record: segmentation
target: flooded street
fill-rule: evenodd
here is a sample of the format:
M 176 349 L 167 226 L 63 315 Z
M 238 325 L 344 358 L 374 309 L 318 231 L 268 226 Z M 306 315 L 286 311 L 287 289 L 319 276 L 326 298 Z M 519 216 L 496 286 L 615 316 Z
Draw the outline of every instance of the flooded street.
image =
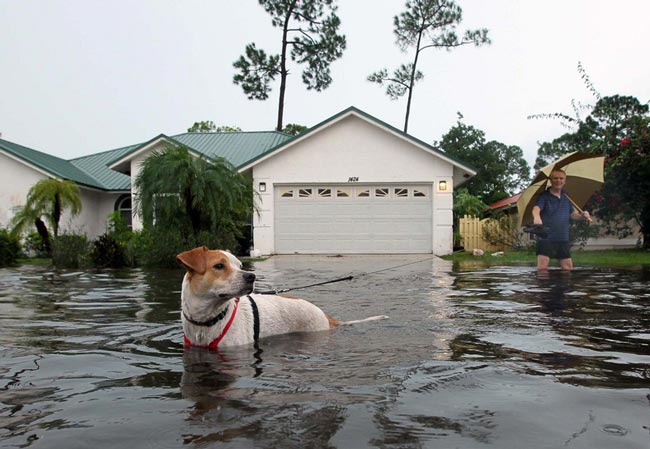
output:
M 571 274 L 554 270 L 542 276 L 531 266 L 454 266 L 448 261 L 420 256 L 275 257 L 254 264 L 259 290 L 300 286 L 352 275 L 353 280 L 290 292 L 311 301 L 339 320 L 352 320 L 385 313 L 391 319 L 338 328 L 329 332 L 280 336 L 260 341 L 259 348 L 243 347 L 210 352 L 200 349 L 183 350 L 179 311 L 182 270 L 78 272 L 32 267 L 0 270 L 0 447 L 67 448 L 371 448 L 650 448 L 650 269 L 608 270 L 579 268 Z

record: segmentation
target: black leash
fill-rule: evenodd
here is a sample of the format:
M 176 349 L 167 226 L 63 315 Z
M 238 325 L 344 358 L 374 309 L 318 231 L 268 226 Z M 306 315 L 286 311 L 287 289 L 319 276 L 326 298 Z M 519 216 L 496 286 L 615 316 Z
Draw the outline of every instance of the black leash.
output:
M 350 276 L 345 277 L 327 281 L 297 287 L 282 289 L 271 290 L 265 291 L 255 291 L 255 293 L 260 294 L 274 294 L 285 293 L 290 291 L 303 289 L 323 285 L 350 280 L 351 280 L 355 277 L 350 275 Z
M 254 342 L 256 345 L 259 339 L 260 331 L 260 321 L 259 312 L 256 303 L 250 295 L 246 295 L 251 305 L 254 322 L 253 325 L 253 332 Z
M 297 287 L 281 289 L 262 291 L 256 291 L 253 293 L 260 294 L 274 294 L 285 293 L 290 291 L 303 289 L 345 281 L 354 280 L 356 276 L 350 275 L 345 277 L 344 277 L 322 282 L 301 286 Z M 375 271 L 361 274 L 356 277 L 357 278 L 364 276 L 367 276 L 411 265 L 419 263 L 430 260 L 435 256 L 431 256 L 427 258 L 420 260 L 399 265 L 393 266 Z

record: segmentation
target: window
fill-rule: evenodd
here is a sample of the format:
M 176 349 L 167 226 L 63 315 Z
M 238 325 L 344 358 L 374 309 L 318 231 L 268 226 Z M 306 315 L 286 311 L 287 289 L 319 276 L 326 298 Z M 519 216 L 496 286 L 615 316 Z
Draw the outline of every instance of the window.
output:
M 413 196 L 416 197 L 426 197 L 426 194 L 420 190 L 414 189 L 413 192 Z
M 124 194 L 119 197 L 116 202 L 114 206 L 114 210 L 119 212 L 125 223 L 127 224 L 128 228 L 132 228 L 132 202 L 130 194 Z
M 339 198 L 346 198 L 351 196 L 350 191 L 351 193 L 351 189 L 345 188 L 337 188 L 336 191 L 336 196 Z
M 389 189 L 387 188 L 379 188 L 375 189 L 375 197 L 379 198 L 388 197 L 389 195 Z
M 357 197 L 370 197 L 370 190 L 368 189 L 365 189 L 357 191 Z
M 319 188 L 318 191 L 318 196 L 322 198 L 328 198 L 332 196 L 332 190 L 329 188 Z
M 406 188 L 396 188 L 395 187 L 394 192 L 395 197 L 400 198 L 408 197 L 408 189 Z
M 312 197 L 313 191 L 311 188 L 303 188 L 305 189 L 300 189 L 298 190 L 298 194 L 299 198 L 307 198 Z
M 280 197 L 283 198 L 292 198 L 294 195 L 294 189 L 290 188 L 292 189 L 282 189 L 280 192 Z

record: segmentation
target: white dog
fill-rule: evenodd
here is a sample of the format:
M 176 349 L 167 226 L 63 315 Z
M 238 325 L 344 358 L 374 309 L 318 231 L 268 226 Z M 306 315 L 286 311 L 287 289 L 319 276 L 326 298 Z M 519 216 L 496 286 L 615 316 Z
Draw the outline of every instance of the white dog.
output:
M 228 252 L 199 247 L 179 254 L 176 259 L 187 269 L 182 286 L 181 316 L 186 346 L 197 346 L 212 349 L 219 347 L 249 344 L 268 336 L 296 332 L 306 332 L 327 330 L 337 326 L 388 318 L 385 316 L 377 316 L 355 321 L 342 322 L 334 319 L 324 313 L 320 308 L 305 300 L 275 295 L 252 294 L 256 277 L 254 273 L 242 270 L 240 261 Z

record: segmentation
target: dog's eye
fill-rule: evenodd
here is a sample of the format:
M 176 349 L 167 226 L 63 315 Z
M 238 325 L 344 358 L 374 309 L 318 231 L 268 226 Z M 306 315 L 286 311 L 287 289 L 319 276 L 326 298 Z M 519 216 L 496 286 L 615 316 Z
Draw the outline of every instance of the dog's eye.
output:
M 213 266 L 214 269 L 221 270 L 225 268 L 224 264 L 222 263 L 218 263 Z

